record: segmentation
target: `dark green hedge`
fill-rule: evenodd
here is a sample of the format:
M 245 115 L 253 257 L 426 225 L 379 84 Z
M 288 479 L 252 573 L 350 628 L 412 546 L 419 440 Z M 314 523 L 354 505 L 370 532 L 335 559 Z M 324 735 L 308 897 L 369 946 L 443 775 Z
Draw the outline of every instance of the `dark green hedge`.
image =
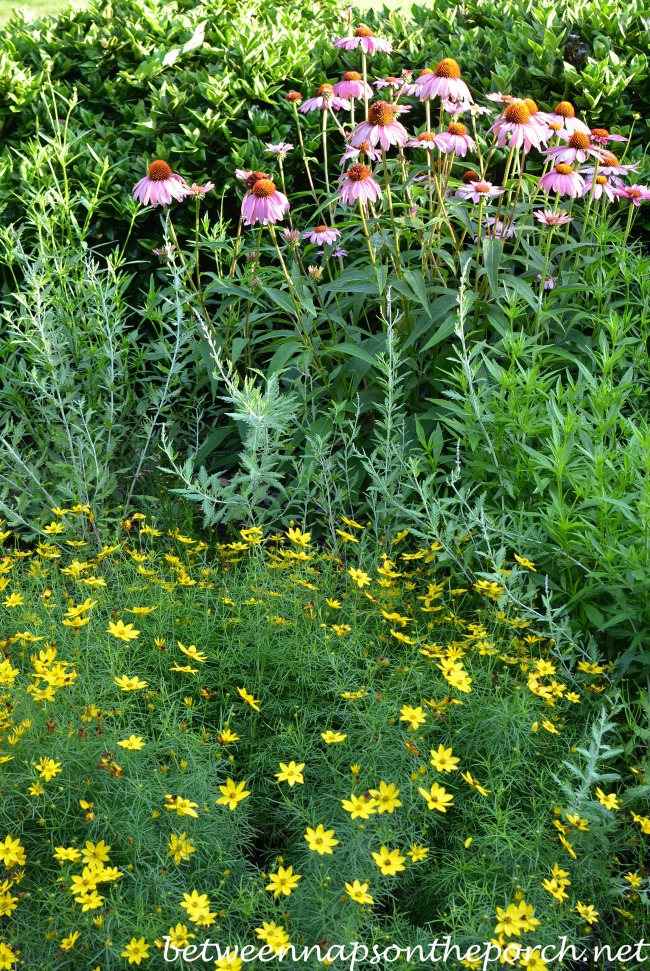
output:
M 0 37 L 0 134 L 3 146 L 0 173 L 0 218 L 4 224 L 20 218 L 22 193 L 30 191 L 30 167 L 20 166 L 14 150 L 23 150 L 39 131 L 47 137 L 53 131 L 47 108 L 50 76 L 54 90 L 70 98 L 76 89 L 79 101 L 69 121 L 76 159 L 73 168 L 81 181 L 92 184 L 90 176 L 106 157 L 111 165 L 100 217 L 89 240 L 123 238 L 129 218 L 125 201 L 150 159 L 161 156 L 190 181 L 211 178 L 220 194 L 232 184 L 235 167 L 261 167 L 265 140 L 295 139 L 292 116 L 281 94 L 293 86 L 307 93 L 326 79 L 334 80 L 345 67 L 357 66 L 355 54 L 333 50 L 330 39 L 345 32 L 335 0 L 280 0 L 271 4 L 242 5 L 234 0 L 210 0 L 198 7 L 192 0 L 148 4 L 142 0 L 118 0 L 113 4 L 92 0 L 85 9 L 29 22 L 16 13 Z M 562 8 L 546 0 L 526 5 L 509 0 L 495 6 L 490 0 L 468 0 L 464 4 L 435 0 L 425 6 L 413 6 L 411 16 L 383 10 L 364 14 L 362 19 L 394 42 L 395 54 L 373 59 L 372 73 L 398 73 L 403 67 L 431 65 L 446 54 L 457 58 L 476 95 L 496 89 L 535 98 L 545 107 L 567 96 L 596 123 L 604 127 L 629 126 L 635 112 L 641 116 L 634 127 L 635 146 L 645 143 L 649 131 L 644 108 L 650 101 L 647 58 L 649 13 L 638 0 L 623 6 L 613 0 L 573 0 Z M 300 159 L 288 158 L 289 179 L 301 185 Z M 225 215 L 236 213 L 235 193 L 225 193 Z M 420 121 L 417 108 L 408 119 L 412 126 Z M 318 119 L 313 117 L 314 147 L 316 151 Z

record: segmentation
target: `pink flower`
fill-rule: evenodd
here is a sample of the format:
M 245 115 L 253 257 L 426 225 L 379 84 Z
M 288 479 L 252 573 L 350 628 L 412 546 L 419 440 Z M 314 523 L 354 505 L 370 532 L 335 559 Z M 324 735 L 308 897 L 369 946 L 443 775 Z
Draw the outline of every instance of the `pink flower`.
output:
M 361 75 L 357 72 L 351 71 L 344 74 L 342 80 L 333 85 L 333 89 L 334 94 L 344 99 L 357 98 L 371 98 L 374 93 L 370 85 L 364 82 Z
M 589 135 L 591 131 L 586 124 L 575 117 L 575 110 L 572 104 L 567 101 L 561 101 L 555 108 L 554 112 L 548 115 L 548 121 L 561 124 L 566 131 L 570 134 L 579 131 Z
M 294 148 L 294 145 L 290 143 L 280 143 L 276 144 L 270 143 L 265 143 L 266 149 L 267 151 L 283 158 Z
M 344 258 L 348 256 L 348 252 L 343 248 L 337 247 L 332 251 L 332 256 L 336 258 Z
M 466 200 L 470 200 L 476 203 L 482 200 L 486 200 L 492 197 L 503 194 L 505 190 L 494 187 L 490 182 L 483 180 L 477 181 L 470 181 L 463 185 L 457 190 L 456 195 Z
M 378 150 L 371 147 L 369 142 L 365 141 L 357 148 L 350 146 L 347 148 L 340 160 L 340 165 L 344 166 L 348 160 L 356 160 L 362 152 L 364 152 L 368 160 L 374 162 L 381 159 L 381 152 Z
M 426 81 L 428 81 L 434 73 L 432 69 L 427 68 L 421 71 L 417 78 L 413 79 L 410 83 L 407 82 L 402 93 L 407 96 L 412 96 L 419 97 L 422 87 Z
M 572 221 L 572 218 L 565 213 L 559 213 L 552 210 L 537 210 L 534 214 L 535 216 L 542 224 L 553 227 L 566 224 Z
M 615 182 L 606 176 L 599 173 L 595 178 L 585 180 L 585 185 L 582 195 L 591 197 L 596 200 L 600 199 L 604 194 L 607 199 L 612 202 L 617 198 L 617 183 L 620 188 L 623 184 L 620 179 Z
M 316 97 L 307 100 L 301 105 L 299 110 L 303 113 L 316 110 L 321 110 L 327 108 L 331 110 L 349 110 L 351 106 L 349 101 L 334 94 L 333 85 L 326 83 L 319 87 Z
M 378 101 L 369 106 L 368 121 L 361 122 L 353 131 L 349 143 L 354 147 L 359 147 L 362 143 L 367 141 L 372 146 L 379 144 L 385 151 L 389 149 L 391 145 L 404 145 L 408 138 L 406 130 L 400 122 L 394 120 L 395 113 L 392 106 L 383 101 Z
M 627 142 L 629 138 L 616 134 L 610 133 L 607 129 L 599 128 L 591 129 L 591 137 L 593 142 L 605 146 L 611 141 L 618 142 Z
M 497 137 L 497 143 L 501 148 L 507 144 L 512 148 L 523 148 L 527 154 L 533 146 L 540 151 L 543 144 L 549 137 L 538 121 L 534 121 L 529 108 L 525 101 L 517 101 L 508 105 L 502 115 L 490 129 Z
M 358 200 L 365 203 L 378 201 L 381 197 L 381 190 L 379 185 L 372 177 L 370 169 L 363 165 L 353 164 L 347 172 L 338 177 L 342 184 L 339 193 L 339 199 L 343 204 L 352 205 Z
M 276 189 L 276 185 L 270 179 L 266 178 L 256 181 L 250 190 L 245 196 L 242 205 L 242 219 L 245 226 L 249 226 L 258 223 L 262 225 L 272 224 L 282 219 L 290 207 L 287 197 Z
M 373 33 L 369 28 L 363 26 L 356 29 L 354 35 L 334 40 L 332 45 L 340 49 L 353 50 L 360 46 L 362 51 L 366 54 L 373 55 L 378 51 L 385 53 L 391 53 L 393 47 L 388 41 L 375 37 Z
M 612 182 L 617 185 L 623 185 L 622 180 L 617 176 L 626 175 L 632 171 L 636 171 L 639 164 L 638 162 L 625 165 L 620 164 L 616 156 L 611 152 L 604 150 L 601 156 L 598 172 L 600 174 L 612 177 Z M 585 166 L 580 169 L 580 172 L 589 175 L 595 173 L 595 166 Z
M 270 178 L 268 174 L 264 172 L 256 170 L 248 170 L 236 169 L 235 174 L 237 178 L 245 182 L 248 190 L 250 190 L 257 181 Z
M 147 175 L 136 184 L 133 189 L 133 199 L 144 205 L 151 205 L 155 208 L 159 205 L 170 205 L 173 199 L 180 201 L 190 193 L 190 189 L 180 175 L 173 173 L 170 167 L 165 161 L 156 160 L 149 165 Z
M 437 96 L 446 99 L 471 103 L 473 99 L 467 86 L 461 79 L 460 66 L 453 58 L 445 58 L 437 64 L 432 74 L 426 78 L 420 88 L 419 96 L 421 101 L 430 100 Z
M 404 86 L 405 82 L 403 77 L 398 78 L 393 76 L 388 76 L 385 78 L 375 78 L 373 83 L 376 89 L 380 90 L 386 87 L 390 87 L 395 92 Z
M 493 92 L 485 95 L 488 100 L 495 102 L 511 103 L 517 100 L 519 100 L 509 95 L 502 94 L 501 92 Z
M 617 186 L 614 191 L 618 197 L 629 199 L 636 208 L 643 202 L 650 200 L 650 188 L 646 186 L 636 184 L 631 186 Z
M 443 139 L 444 133 L 437 133 L 425 131 L 409 139 L 405 144 L 406 147 L 422 148 L 428 150 L 432 150 L 437 147 L 442 151 L 448 151 L 443 146 Z
M 552 170 L 545 175 L 539 180 L 538 187 L 542 189 L 547 194 L 552 191 L 560 195 L 568 195 L 573 198 L 580 196 L 584 188 L 584 180 L 580 174 L 572 169 L 570 165 L 560 163 Z
M 554 288 L 558 278 L 547 275 L 546 274 L 543 286 L 543 290 L 551 290 Z M 542 279 L 541 273 L 537 275 L 536 280 L 540 284 Z
M 513 225 L 504 226 L 504 222 L 501 218 L 497 221 L 495 217 L 491 216 L 486 219 L 483 231 L 485 237 L 499 239 L 508 239 L 516 236 L 517 230 Z M 473 235 L 474 242 L 478 243 L 478 235 Z
M 558 133 L 558 137 L 567 141 L 566 146 L 555 146 L 546 150 L 544 154 L 553 159 L 557 163 L 564 163 L 571 164 L 575 162 L 584 163 L 590 157 L 601 159 L 604 153 L 603 147 L 592 146 L 590 136 L 581 131 L 576 131 L 570 134 L 565 130 Z
M 336 240 L 340 238 L 341 234 L 338 229 L 324 225 L 319 225 L 313 230 L 306 231 L 302 235 L 302 239 L 309 239 L 310 243 L 321 245 L 324 243 L 330 245 L 334 244 Z
M 208 181 L 204 186 L 200 186 L 194 183 L 189 187 L 189 194 L 196 196 L 202 196 L 213 189 L 214 189 L 214 184 Z
M 438 143 L 441 150 L 446 153 L 451 152 L 458 156 L 465 157 L 468 150 L 472 151 L 476 151 L 476 145 L 472 138 L 468 136 L 466 126 L 458 122 L 453 122 L 448 126 L 446 131 L 439 136 Z

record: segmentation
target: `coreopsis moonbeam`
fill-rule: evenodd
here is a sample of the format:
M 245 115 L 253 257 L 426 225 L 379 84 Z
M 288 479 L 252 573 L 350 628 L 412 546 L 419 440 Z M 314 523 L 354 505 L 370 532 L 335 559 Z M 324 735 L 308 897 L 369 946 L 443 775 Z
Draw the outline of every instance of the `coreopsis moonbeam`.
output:
M 341 81 L 334 84 L 332 88 L 334 95 L 348 100 L 352 98 L 371 98 L 374 93 L 371 87 L 368 83 L 363 81 L 362 75 L 357 72 L 349 71 L 344 74 Z
M 335 830 L 325 830 L 323 825 L 319 824 L 315 830 L 308 827 L 303 837 L 307 841 L 309 850 L 316 852 L 320 855 L 333 855 L 333 848 L 341 842 L 333 838 L 335 834 Z
M 144 936 L 138 939 L 132 938 L 130 942 L 121 953 L 120 956 L 128 959 L 128 964 L 135 964 L 139 966 L 144 959 L 148 959 L 149 955 L 149 946 L 146 942 Z
M 399 849 L 390 850 L 384 845 L 382 845 L 379 852 L 372 852 L 372 856 L 375 862 L 380 869 L 383 875 L 393 876 L 400 872 L 405 870 L 404 863 L 406 857 L 401 855 Z
M 133 189 L 133 199 L 144 205 L 151 205 L 155 208 L 159 205 L 170 205 L 173 199 L 180 201 L 189 194 L 190 190 L 185 181 L 180 175 L 173 173 L 167 162 L 160 160 L 156 160 L 149 165 L 147 175 L 136 184 Z
M 346 892 L 352 900 L 361 905 L 374 905 L 374 899 L 368 892 L 369 882 L 362 883 L 356 878 L 352 883 L 346 882 L 345 887 Z
M 419 86 L 419 97 L 421 101 L 430 100 L 438 96 L 443 99 L 470 104 L 473 100 L 467 85 L 462 81 L 460 66 L 453 58 L 445 58 L 436 65 L 431 74 L 427 75 Z
M 442 813 L 446 813 L 448 807 L 453 805 L 453 795 L 449 793 L 437 783 L 433 783 L 431 787 L 428 791 L 421 787 L 417 789 L 427 803 L 429 810 L 436 810 Z
M 296 783 L 300 784 L 304 784 L 304 779 L 302 771 L 305 767 L 305 763 L 297 763 L 292 760 L 287 764 L 280 762 L 279 765 L 281 771 L 275 775 L 279 782 L 286 781 L 289 786 L 293 787 Z
M 241 211 L 243 225 L 249 226 L 259 223 L 263 226 L 275 223 L 283 219 L 290 207 L 288 199 L 282 192 L 278 191 L 274 182 L 269 179 L 260 179 L 255 182 L 250 190 L 243 199 Z
M 370 105 L 368 112 L 368 120 L 360 123 L 354 130 L 350 138 L 351 147 L 359 148 L 362 143 L 367 142 L 373 147 L 379 144 L 386 152 L 392 145 L 403 146 L 408 138 L 408 133 L 400 122 L 395 120 L 395 109 L 385 101 L 378 101 Z
M 551 171 L 547 173 L 539 180 L 538 185 L 545 193 L 555 192 L 558 196 L 567 195 L 572 198 L 576 198 L 581 195 L 584 189 L 584 178 L 568 164 L 560 163 L 555 166 Z
M 353 205 L 359 200 L 363 205 L 372 202 L 377 202 L 381 197 L 381 189 L 379 185 L 372 177 L 370 169 L 360 164 L 353 164 L 347 172 L 338 177 L 341 184 L 339 192 L 339 201 L 346 205 Z
M 359 26 L 355 31 L 353 35 L 337 39 L 333 41 L 333 46 L 340 49 L 353 50 L 360 47 L 363 52 L 368 55 L 373 55 L 377 52 L 387 53 L 391 53 L 392 49 L 392 45 L 386 40 L 375 37 L 374 33 L 368 28 L 364 26 Z
M 251 793 L 245 789 L 245 780 L 239 783 L 235 783 L 232 779 L 228 778 L 225 785 L 219 785 L 219 789 L 223 795 L 214 802 L 226 806 L 232 811 L 236 809 L 239 803 L 249 797 Z
M 287 868 L 279 865 L 278 872 L 269 874 L 270 883 L 265 888 L 268 892 L 272 892 L 275 899 L 281 894 L 288 896 L 297 886 L 302 877 L 298 874 L 294 874 L 292 865 Z

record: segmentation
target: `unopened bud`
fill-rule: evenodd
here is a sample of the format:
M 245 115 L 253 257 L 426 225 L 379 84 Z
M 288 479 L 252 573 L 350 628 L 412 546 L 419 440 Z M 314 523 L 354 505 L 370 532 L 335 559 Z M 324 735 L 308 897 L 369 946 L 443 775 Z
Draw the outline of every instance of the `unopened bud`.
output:
M 311 265 L 308 268 L 308 272 L 310 276 L 318 280 L 322 277 L 323 273 L 323 267 Z
M 290 229 L 288 228 L 283 231 L 283 236 L 287 243 L 293 246 L 297 244 L 300 238 L 300 232 L 295 229 Z

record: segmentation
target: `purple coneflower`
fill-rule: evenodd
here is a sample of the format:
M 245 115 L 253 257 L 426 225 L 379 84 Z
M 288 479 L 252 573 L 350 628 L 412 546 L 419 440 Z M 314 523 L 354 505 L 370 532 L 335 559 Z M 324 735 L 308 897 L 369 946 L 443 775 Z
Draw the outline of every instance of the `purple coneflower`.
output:
M 621 135 L 610 133 L 607 129 L 601 128 L 591 129 L 591 137 L 593 142 L 605 146 L 611 141 L 616 142 L 626 142 L 630 139 Z
M 636 184 L 629 186 L 617 186 L 615 189 L 615 194 L 621 198 L 626 198 L 631 201 L 634 206 L 638 207 L 642 202 L 650 200 L 650 189 L 646 186 Z
M 524 101 L 518 101 L 509 104 L 503 113 L 490 130 L 497 135 L 497 143 L 501 148 L 508 144 L 510 148 L 523 148 L 527 154 L 533 146 L 539 150 L 544 142 L 548 140 L 545 130 L 541 127 L 540 123 L 534 120 L 527 105 Z
M 600 160 L 603 156 L 604 148 L 592 145 L 590 136 L 581 131 L 576 131 L 570 134 L 565 130 L 558 133 L 558 137 L 567 141 L 565 146 L 559 145 L 545 150 L 543 154 L 551 158 L 557 163 L 573 164 L 575 162 L 584 163 L 590 157 Z
M 628 175 L 629 172 L 634 171 L 638 168 L 638 162 L 625 165 L 619 163 L 617 156 L 605 149 L 601 156 L 598 170 L 599 174 L 610 176 L 614 185 L 624 185 L 619 176 L 624 175 Z M 595 166 L 586 166 L 580 169 L 580 172 L 587 175 L 592 175 L 595 170 Z
M 465 82 L 461 80 L 461 70 L 457 62 L 451 58 L 445 58 L 438 63 L 430 76 L 426 78 L 420 89 L 419 96 L 421 101 L 430 100 L 437 96 L 444 99 L 469 103 L 473 101 L 471 94 Z
M 340 247 L 338 247 L 333 250 L 332 255 L 333 257 L 342 259 L 348 256 L 348 252 L 344 249 Z
M 421 71 L 418 76 L 409 83 L 406 84 L 402 93 L 407 96 L 414 96 L 419 97 L 423 84 L 430 79 L 433 74 L 433 69 L 427 68 Z
M 497 221 L 495 217 L 491 216 L 486 219 L 486 224 L 483 230 L 483 236 L 496 239 L 508 239 L 516 236 L 516 228 L 511 225 L 504 226 L 504 222 L 501 218 Z M 473 239 L 476 244 L 479 238 L 478 235 L 474 235 Z
M 494 92 L 484 95 L 489 100 L 495 102 L 511 103 L 518 100 L 512 96 L 504 94 L 500 92 Z
M 360 46 L 362 51 L 366 54 L 373 55 L 378 51 L 385 53 L 391 53 L 392 49 L 392 45 L 388 41 L 375 37 L 372 31 L 364 25 L 356 29 L 353 36 L 348 36 L 334 40 L 332 45 L 340 49 L 352 50 Z
M 443 147 L 443 133 L 438 133 L 426 131 L 411 138 L 405 143 L 405 147 L 420 148 L 428 150 L 432 150 L 437 147 L 442 151 L 447 151 Z
M 548 117 L 549 122 L 559 123 L 570 134 L 579 131 L 589 135 L 591 131 L 586 124 L 575 117 L 575 110 L 572 104 L 567 101 L 563 101 L 556 105 L 554 112 L 550 113 Z
M 542 224 L 553 227 L 567 224 L 572 221 L 572 218 L 565 213 L 561 213 L 550 210 L 537 210 L 534 214 L 535 216 Z
M 395 120 L 395 111 L 393 107 L 384 101 L 378 101 L 370 105 L 368 112 L 368 120 L 360 123 L 353 131 L 349 143 L 354 147 L 359 147 L 362 142 L 367 141 L 373 146 L 380 144 L 385 151 L 389 149 L 391 145 L 404 145 L 408 138 L 408 133 L 402 124 Z
M 258 223 L 262 225 L 272 224 L 282 219 L 290 207 L 287 197 L 277 190 L 275 183 L 267 178 L 256 181 L 244 197 L 242 204 L 242 219 L 245 226 L 249 226 Z
M 313 230 L 308 230 L 302 234 L 302 239 L 308 239 L 311 243 L 320 245 L 325 244 L 332 245 L 342 235 L 338 229 L 324 225 L 319 225 Z
M 388 87 L 394 92 L 403 87 L 405 83 L 403 76 L 399 78 L 392 76 L 388 76 L 384 78 L 375 78 L 373 83 L 376 89 L 379 90 Z
M 538 185 L 545 193 L 555 192 L 559 195 L 568 195 L 573 198 L 580 196 L 584 188 L 584 180 L 580 174 L 572 169 L 570 165 L 560 163 L 540 179 Z
M 466 200 L 470 200 L 475 203 L 503 194 L 505 190 L 494 187 L 492 183 L 483 180 L 477 181 L 469 181 L 457 190 L 456 195 Z
M 583 192 L 583 196 L 587 196 L 596 200 L 600 199 L 603 195 L 612 203 L 617 197 L 616 184 L 605 175 L 599 174 L 596 176 L 586 180 Z M 622 185 L 621 180 L 617 180 L 619 185 Z
M 374 162 L 381 159 L 381 151 L 371 147 L 369 141 L 365 141 L 360 144 L 358 148 L 349 145 L 340 160 L 340 165 L 344 166 L 348 160 L 356 160 L 362 152 L 366 155 L 367 159 Z
M 290 143 L 280 143 L 276 144 L 270 143 L 265 143 L 266 149 L 269 152 L 277 156 L 284 158 L 294 147 L 294 145 Z
M 468 150 L 472 151 L 476 151 L 476 145 L 472 138 L 468 136 L 466 126 L 458 122 L 453 122 L 447 127 L 446 131 L 441 134 L 438 141 L 439 146 L 444 153 L 451 152 L 458 156 L 465 157 Z
M 551 290 L 554 288 L 557 281 L 557 278 L 549 275 L 545 275 L 543 287 L 544 290 Z M 536 280 L 539 283 L 541 283 L 542 279 L 541 273 L 537 275 Z
M 269 175 L 264 172 L 256 170 L 248 170 L 236 169 L 235 174 L 237 178 L 245 182 L 248 190 L 250 190 L 257 181 L 264 179 L 269 179 Z
M 363 81 L 362 75 L 357 72 L 351 71 L 344 74 L 342 80 L 333 85 L 333 90 L 334 94 L 346 99 L 355 98 L 371 98 L 374 93 L 370 85 Z
M 381 197 L 381 190 L 379 185 L 372 177 L 370 169 L 363 165 L 353 164 L 347 172 L 338 177 L 342 184 L 339 193 L 339 199 L 343 204 L 352 205 L 359 200 L 363 203 L 378 201 Z
M 189 191 L 189 194 L 201 197 L 214 188 L 214 184 L 210 182 L 206 182 L 203 186 L 200 186 L 195 183 L 188 187 Z
M 301 105 L 299 110 L 304 113 L 311 111 L 328 108 L 331 110 L 349 110 L 351 106 L 349 101 L 334 94 L 333 87 L 330 83 L 324 83 L 319 88 L 316 97 L 307 100 Z
M 170 205 L 173 199 L 180 201 L 191 192 L 189 187 L 181 176 L 173 172 L 167 162 L 160 160 L 155 160 L 149 165 L 147 175 L 136 184 L 133 189 L 133 199 L 145 205 L 150 205 L 155 208 L 159 205 Z

